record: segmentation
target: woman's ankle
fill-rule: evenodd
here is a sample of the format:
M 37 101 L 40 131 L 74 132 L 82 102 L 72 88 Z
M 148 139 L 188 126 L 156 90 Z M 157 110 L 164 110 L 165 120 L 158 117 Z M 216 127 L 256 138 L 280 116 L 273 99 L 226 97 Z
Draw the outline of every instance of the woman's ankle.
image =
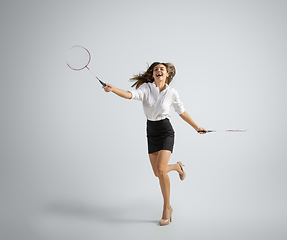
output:
M 165 205 L 163 207 L 164 211 L 166 209 L 170 209 L 171 207 L 171 205 L 169 204 Z

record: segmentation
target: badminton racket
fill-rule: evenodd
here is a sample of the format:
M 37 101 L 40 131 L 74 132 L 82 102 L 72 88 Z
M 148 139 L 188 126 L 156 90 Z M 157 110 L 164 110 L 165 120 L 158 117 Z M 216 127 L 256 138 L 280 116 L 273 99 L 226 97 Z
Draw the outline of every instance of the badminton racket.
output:
M 91 60 L 91 55 L 89 51 L 84 47 L 77 45 L 72 47 L 67 51 L 66 56 L 66 62 L 68 66 L 69 67 L 73 70 L 78 71 L 85 69 L 85 68 L 89 70 L 98 80 L 103 86 L 106 86 L 106 84 L 99 79 L 89 68 L 88 66 Z
M 232 130 L 205 130 L 208 132 L 245 132 L 249 130 L 244 129 L 234 129 Z M 197 131 L 200 132 L 206 132 L 204 131 Z

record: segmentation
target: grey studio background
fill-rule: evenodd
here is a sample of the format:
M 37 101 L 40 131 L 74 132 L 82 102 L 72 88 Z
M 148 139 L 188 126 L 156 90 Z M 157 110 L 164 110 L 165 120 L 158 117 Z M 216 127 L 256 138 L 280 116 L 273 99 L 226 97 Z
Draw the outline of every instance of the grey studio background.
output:
M 0 214 L 0 240 L 33 239 L 37 240 L 110 239 L 234 239 L 271 239 L 282 240 L 287 238 L 286 149 L 286 110 L 287 2 L 279 0 L 265 1 L 156 1 L 117 1 L 113 0 L 95 1 L 10 1 L 2 0 L 0 9 L 1 29 L 1 109 Z M 129 78 L 143 70 L 154 61 L 172 62 L 177 67 L 177 74 L 171 86 L 177 89 L 187 111 L 197 124 L 208 129 L 249 129 L 248 133 L 212 133 L 203 136 L 199 135 L 172 110 L 172 123 L 176 132 L 175 150 L 171 158 L 171 164 L 181 160 L 186 166 L 187 178 L 181 183 L 177 173 L 170 173 L 171 185 L 171 203 L 174 209 L 173 223 L 166 227 L 159 227 L 157 223 L 162 213 L 162 199 L 158 182 L 153 175 L 146 149 L 145 127 L 146 121 L 140 102 L 121 99 L 110 93 L 105 93 L 93 75 L 87 71 L 74 72 L 65 65 L 65 52 L 73 45 L 82 45 L 89 49 L 92 55 L 90 69 L 104 81 L 126 90 L 130 90 Z

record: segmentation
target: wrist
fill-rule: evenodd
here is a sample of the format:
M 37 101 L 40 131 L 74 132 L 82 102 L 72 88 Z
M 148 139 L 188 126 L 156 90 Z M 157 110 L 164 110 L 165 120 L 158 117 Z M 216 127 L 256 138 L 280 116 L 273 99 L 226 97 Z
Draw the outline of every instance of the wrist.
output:
M 113 86 L 111 86 L 111 90 L 110 91 L 114 93 L 116 93 L 116 88 Z

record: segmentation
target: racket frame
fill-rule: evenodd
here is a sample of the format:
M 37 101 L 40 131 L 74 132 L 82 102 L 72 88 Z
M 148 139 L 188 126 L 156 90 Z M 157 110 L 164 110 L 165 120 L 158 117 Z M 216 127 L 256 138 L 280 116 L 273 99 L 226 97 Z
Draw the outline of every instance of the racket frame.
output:
M 81 71 L 82 70 L 88 66 L 91 60 L 91 55 L 89 51 L 85 47 L 78 45 L 76 45 L 72 47 L 67 51 L 66 56 L 66 63 L 68 66 L 69 67 L 73 70 L 77 71 Z M 74 68 L 69 64 L 67 60 L 67 56 L 70 50 L 74 49 L 72 48 L 76 48 L 78 47 L 83 48 L 88 54 L 88 56 L 89 58 L 87 63 L 84 67 L 80 68 Z
M 106 84 L 99 79 L 89 68 L 88 66 L 91 60 L 91 55 L 88 49 L 84 47 L 79 45 L 76 45 L 72 47 L 67 51 L 66 56 L 66 64 L 69 65 L 67 66 L 73 70 L 78 71 L 84 70 L 82 69 L 87 68 L 97 79 L 105 88 Z M 78 69 L 74 68 L 71 66 L 69 64 L 67 60 L 67 56 L 70 50 L 74 48 L 75 48 L 78 47 L 85 49 L 88 54 L 89 58 L 87 64 L 83 67 Z

